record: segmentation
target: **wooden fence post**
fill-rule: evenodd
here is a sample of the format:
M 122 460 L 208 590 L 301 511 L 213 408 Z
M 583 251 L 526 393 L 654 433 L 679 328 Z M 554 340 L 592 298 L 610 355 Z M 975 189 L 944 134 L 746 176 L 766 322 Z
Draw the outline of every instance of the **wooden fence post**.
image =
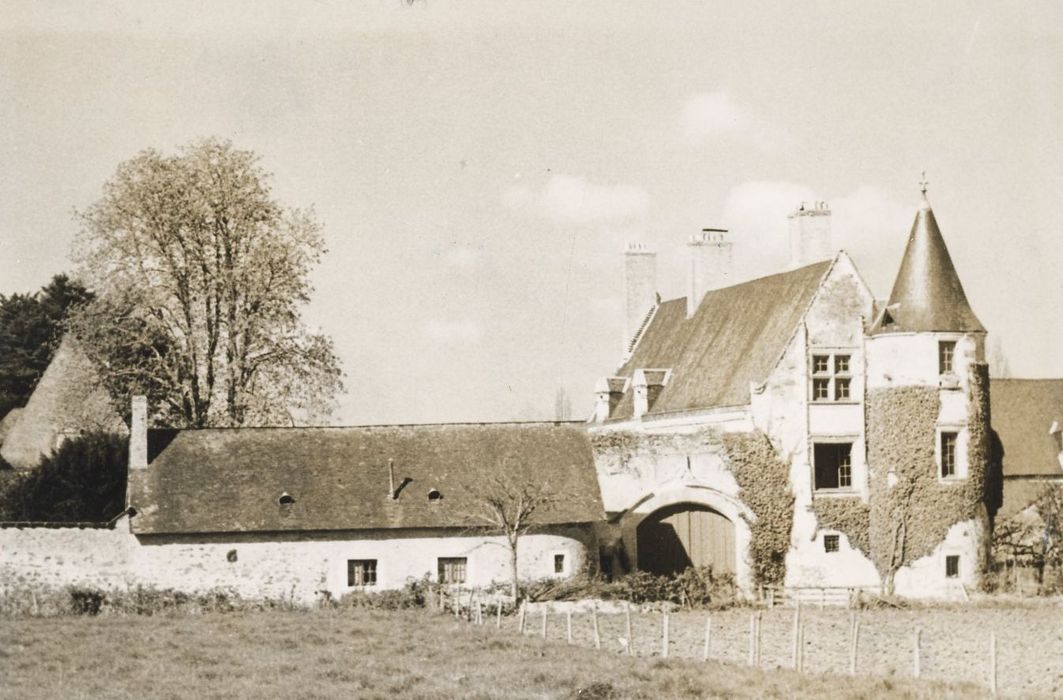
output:
M 566 611 L 566 630 L 567 642 L 570 646 L 573 642 L 572 627 L 572 613 L 571 609 Z
M 594 643 L 597 650 L 601 650 L 601 643 L 599 625 L 597 610 L 597 605 L 595 604 L 592 608 L 592 617 L 593 625 Z
M 502 603 L 501 596 L 498 596 L 496 600 L 496 629 L 501 629 L 502 613 Z
M 857 676 L 858 662 L 858 650 L 860 630 L 860 619 L 855 619 L 851 628 L 850 653 L 850 675 Z
M 546 605 L 544 604 L 542 613 L 541 632 L 541 636 L 543 640 L 547 640 L 547 635 L 548 613 Z
M 763 612 L 759 611 L 756 614 L 756 625 L 755 664 L 759 667 L 761 663 L 761 645 L 762 613 Z
M 526 615 L 526 610 L 527 602 L 522 600 L 519 616 L 519 634 L 523 635 L 525 631 Z
M 993 696 L 997 696 L 997 648 L 995 632 L 991 630 L 990 635 L 990 650 L 989 683 L 990 691 Z
M 921 630 L 920 628 L 916 628 L 913 638 L 913 677 L 918 678 L 921 676 L 921 660 L 920 656 L 921 652 L 920 646 Z
M 711 639 L 712 619 L 710 615 L 706 619 L 706 620 L 703 655 L 703 661 L 708 661 L 710 657 Z
M 634 655 L 633 633 L 630 607 L 630 603 L 625 603 L 625 626 L 627 649 L 628 656 Z
M 669 616 L 667 611 L 662 612 L 662 642 L 661 655 L 663 659 L 668 657 L 670 643 L 669 640 Z
M 476 611 L 477 625 L 483 626 L 482 601 L 477 597 L 476 604 Z
M 749 634 L 748 666 L 755 666 L 756 619 L 756 614 L 750 614 Z
M 796 671 L 799 667 L 799 650 L 800 636 L 801 614 L 801 606 L 800 599 L 798 599 L 793 621 L 792 642 L 792 666 Z

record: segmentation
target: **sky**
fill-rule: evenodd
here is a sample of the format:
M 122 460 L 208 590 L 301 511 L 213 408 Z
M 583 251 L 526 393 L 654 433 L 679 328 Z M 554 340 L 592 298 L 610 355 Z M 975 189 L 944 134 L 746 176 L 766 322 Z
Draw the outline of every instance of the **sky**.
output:
M 441 0 L 291 3 L 17 3 L 0 0 L 0 294 L 36 291 L 58 272 L 73 271 L 69 247 L 79 227 L 72 213 L 94 202 L 120 163 L 148 147 L 168 152 L 199 138 L 217 136 L 259 154 L 282 204 L 314 208 L 330 251 L 313 274 L 315 291 L 304 318 L 333 338 L 347 376 L 335 422 L 343 424 L 552 419 L 558 386 L 570 394 L 575 418 L 590 415 L 595 380 L 619 366 L 623 342 L 622 250 L 630 241 L 658 250 L 658 281 L 664 299 L 685 294 L 685 241 L 703 227 L 727 227 L 734 242 L 735 279 L 749 279 L 786 269 L 786 215 L 804 201 L 825 200 L 831 205 L 835 247 L 848 251 L 877 296 L 887 298 L 920 197 L 919 184 L 925 170 L 934 211 L 971 303 L 1016 376 L 1063 377 L 1063 244 L 1063 6 L 1057 3 L 645 2 L 445 2 Z

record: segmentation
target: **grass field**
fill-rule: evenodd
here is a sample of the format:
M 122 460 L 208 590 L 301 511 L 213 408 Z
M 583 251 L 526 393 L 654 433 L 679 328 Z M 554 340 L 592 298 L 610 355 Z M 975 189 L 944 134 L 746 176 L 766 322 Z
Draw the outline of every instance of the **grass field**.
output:
M 505 619 L 508 629 L 495 630 L 492 620 L 480 628 L 435 612 L 342 610 L 305 612 L 263 612 L 164 617 L 131 616 L 10 618 L 0 621 L 0 697 L 9 698 L 461 698 L 627 698 L 759 697 L 966 698 L 984 696 L 981 686 L 892 679 L 797 674 L 786 670 L 762 671 L 735 665 L 690 660 L 624 656 L 611 648 L 596 650 L 515 634 L 513 617 Z

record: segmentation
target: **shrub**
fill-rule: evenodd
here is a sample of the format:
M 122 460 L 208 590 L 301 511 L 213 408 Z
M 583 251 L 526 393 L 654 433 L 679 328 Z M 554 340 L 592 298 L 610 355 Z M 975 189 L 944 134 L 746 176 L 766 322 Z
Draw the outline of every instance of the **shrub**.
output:
M 534 602 L 554 600 L 559 601 L 595 598 L 606 600 L 626 600 L 636 604 L 653 603 L 672 603 L 689 609 L 731 605 L 734 600 L 734 585 L 732 576 L 715 574 L 710 567 L 687 569 L 673 577 L 656 575 L 645 571 L 636 571 L 610 582 L 596 576 L 586 575 L 560 580 L 553 579 L 535 582 L 529 585 L 527 591 L 529 600 Z
M 106 594 L 102 591 L 96 589 L 72 587 L 69 589 L 70 609 L 73 614 L 82 615 L 98 615 L 106 599 Z
M 339 604 L 344 607 L 380 609 L 385 610 L 394 610 L 426 607 L 431 593 L 431 580 L 426 576 L 420 579 L 409 579 L 403 588 L 395 590 L 371 591 L 361 590 L 348 593 L 341 597 Z

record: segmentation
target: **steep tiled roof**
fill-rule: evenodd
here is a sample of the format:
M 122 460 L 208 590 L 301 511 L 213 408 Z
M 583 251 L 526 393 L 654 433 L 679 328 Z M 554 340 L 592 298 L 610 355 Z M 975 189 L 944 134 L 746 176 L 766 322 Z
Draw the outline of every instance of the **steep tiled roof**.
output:
M 693 316 L 687 319 L 685 298 L 663 302 L 641 337 L 633 355 L 616 374 L 630 378 L 636 369 L 660 368 L 673 370 L 669 383 L 661 392 L 649 413 L 748 404 L 749 384 L 765 380 L 801 320 L 811 300 L 830 268 L 831 262 L 825 261 L 791 271 L 708 292 Z M 629 387 L 610 419 L 626 419 L 632 416 L 632 392 Z
M 924 196 L 921 206 L 916 215 L 898 273 L 887 306 L 877 319 L 870 333 L 947 331 L 964 332 L 984 332 L 984 328 L 971 308 L 929 203 Z
M 543 511 L 539 524 L 583 523 L 602 519 L 603 511 L 589 439 L 582 427 L 574 424 L 520 423 L 324 428 L 200 429 L 153 434 L 149 468 L 130 472 L 130 504 L 138 511 L 131 521 L 137 534 L 212 533 L 466 527 L 475 503 L 471 490 L 479 487 L 487 476 L 503 472 L 516 482 L 547 483 L 549 491 L 560 495 L 550 509 Z M 396 486 L 408 479 L 396 500 L 389 498 L 388 459 L 393 460 Z M 289 507 L 277 504 L 283 492 L 295 499 Z M 429 490 L 438 490 L 443 499 L 429 502 Z
M 1005 476 L 1043 475 L 1063 476 L 1063 467 L 1058 460 L 1061 449 L 1060 434 L 1050 435 L 1048 430 L 1054 421 L 1063 427 L 1063 379 L 992 379 L 990 387 L 991 417 L 992 425 L 999 437 L 1004 450 L 1003 469 Z

